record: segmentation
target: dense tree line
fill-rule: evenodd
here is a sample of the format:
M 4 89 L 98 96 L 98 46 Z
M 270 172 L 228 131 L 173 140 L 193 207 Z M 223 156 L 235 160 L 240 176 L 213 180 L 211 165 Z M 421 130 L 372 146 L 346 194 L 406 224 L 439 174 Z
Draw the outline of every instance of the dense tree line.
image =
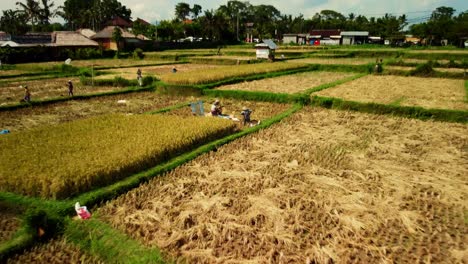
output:
M 176 4 L 174 11 L 174 19 L 159 21 L 157 26 L 136 22 L 133 27 L 134 32 L 155 39 L 168 41 L 193 37 L 216 41 L 234 41 L 243 40 L 248 32 L 259 39 L 268 38 L 281 39 L 283 34 L 290 33 L 307 33 L 314 29 L 334 29 L 358 31 L 368 31 L 371 36 L 378 36 L 388 39 L 395 39 L 409 33 L 419 37 L 428 39 L 428 43 L 435 43 L 442 39 L 448 39 L 450 43 L 457 44 L 460 38 L 468 35 L 468 10 L 456 15 L 456 10 L 450 7 L 439 7 L 433 11 L 429 20 L 425 22 L 411 25 L 406 33 L 404 29 L 408 24 L 408 19 L 405 15 L 397 16 L 386 14 L 380 17 L 369 17 L 352 13 L 346 15 L 332 10 L 324 10 L 307 19 L 302 15 L 295 16 L 283 14 L 272 5 L 253 5 L 246 1 L 238 1 L 234 0 L 220 6 L 216 10 L 212 9 L 203 11 L 202 6 L 196 4 L 192 6 L 183 2 Z M 60 29 L 73 30 L 79 28 L 91 28 L 98 31 L 106 22 L 114 17 L 119 16 L 127 20 L 131 20 L 131 10 L 116 0 L 65 0 L 64 5 L 54 9 L 54 2 L 47 0 L 24 0 L 25 3 L 17 2 L 18 10 L 4 10 L 0 22 L 0 30 L 6 31 L 12 34 L 19 34 L 29 31 L 50 31 Z M 50 19 L 56 16 L 61 16 L 65 21 L 64 25 L 57 24 L 50 25 Z

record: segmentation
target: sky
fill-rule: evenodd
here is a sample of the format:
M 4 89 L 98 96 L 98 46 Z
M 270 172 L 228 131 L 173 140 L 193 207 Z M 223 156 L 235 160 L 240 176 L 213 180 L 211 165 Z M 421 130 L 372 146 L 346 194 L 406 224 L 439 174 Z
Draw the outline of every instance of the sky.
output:
M 468 11 L 468 0 L 362 0 L 267 0 L 250 0 L 249 3 L 253 5 L 272 5 L 278 9 L 281 13 L 296 16 L 300 14 L 304 15 L 304 18 L 311 18 L 314 14 L 326 9 L 337 11 L 345 15 L 352 14 L 379 17 L 387 13 L 398 16 L 406 13 L 410 23 L 418 23 L 423 22 L 438 6 L 446 6 L 454 8 L 457 12 Z M 175 5 L 180 2 L 184 2 L 192 6 L 195 4 L 201 5 L 203 10 L 217 9 L 221 5 L 226 4 L 227 0 L 222 1 L 202 0 L 120 0 L 121 3 L 132 10 L 132 19 L 141 18 L 152 23 L 156 21 L 172 19 L 174 16 Z M 18 7 L 14 4 L 18 1 L 26 2 L 23 0 L 0 0 L 0 10 L 13 9 Z M 55 3 L 55 7 L 63 4 L 64 0 L 49 0 Z M 59 19 L 54 19 L 54 21 L 63 22 Z

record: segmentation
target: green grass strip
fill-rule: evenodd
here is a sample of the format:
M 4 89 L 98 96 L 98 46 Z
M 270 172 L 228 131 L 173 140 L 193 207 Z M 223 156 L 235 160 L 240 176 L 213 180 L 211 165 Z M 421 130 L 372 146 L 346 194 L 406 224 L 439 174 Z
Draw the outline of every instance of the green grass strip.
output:
M 360 78 L 365 76 L 369 74 L 366 73 L 363 73 L 356 75 L 346 78 L 329 83 L 323 84 L 313 88 L 307 90 L 302 93 L 303 94 L 309 95 L 313 93 L 317 92 L 330 88 L 349 82 Z
M 352 101 L 347 101 L 339 98 L 314 96 L 311 101 L 311 105 L 318 106 L 331 109 L 348 110 L 368 113 L 399 116 L 419 119 L 424 120 L 433 120 L 447 122 L 468 123 L 468 111 L 441 109 L 429 109 L 413 106 L 399 106 L 382 104 L 372 103 L 367 103 Z
M 107 263 L 165 263 L 159 250 L 155 248 L 146 248 L 138 242 L 132 239 L 126 235 L 114 229 L 109 225 L 96 219 L 96 215 L 90 220 L 81 221 L 69 220 L 65 229 L 64 235 L 66 239 L 76 245 L 82 250 L 89 254 L 97 257 Z
M 0 111 L 10 111 L 33 106 L 39 106 L 52 104 L 62 102 L 74 100 L 83 100 L 98 97 L 114 95 L 120 94 L 124 94 L 136 92 L 152 91 L 155 89 L 155 85 L 151 85 L 146 87 L 130 87 L 126 89 L 122 89 L 114 91 L 105 92 L 81 95 L 76 95 L 72 97 L 61 97 L 42 100 L 33 100 L 29 103 L 21 103 L 10 105 L 0 106 Z

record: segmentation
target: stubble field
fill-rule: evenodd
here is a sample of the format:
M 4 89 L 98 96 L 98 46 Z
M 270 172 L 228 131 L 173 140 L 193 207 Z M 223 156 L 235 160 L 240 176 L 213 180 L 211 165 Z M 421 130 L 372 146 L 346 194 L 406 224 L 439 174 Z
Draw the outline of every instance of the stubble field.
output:
M 354 74 L 346 73 L 329 72 L 317 71 L 312 72 L 308 72 L 290 75 L 247 82 L 229 85 L 226 85 L 216 88 L 220 90 L 231 90 L 254 91 L 261 91 L 279 93 L 296 93 L 304 91 L 323 84 L 332 82 L 352 76 Z
M 468 194 L 467 180 L 468 168 L 466 160 L 468 142 L 466 125 L 431 122 L 339 111 L 306 108 L 277 125 L 229 144 L 201 157 L 110 202 L 97 211 L 101 218 L 148 246 L 157 246 L 178 262 L 201 263 L 370 263 L 392 262 L 405 263 L 433 262 L 442 263 L 460 263 L 468 260 L 468 239 L 466 198 Z
M 414 77 L 388 76 L 378 76 L 370 75 L 359 79 L 328 89 L 315 93 L 315 95 L 342 98 L 348 100 L 364 102 L 373 102 L 387 104 L 396 104 L 404 106 L 419 106 L 427 108 L 440 108 L 447 109 L 468 110 L 468 105 L 464 101 L 465 94 L 464 81 L 455 79 L 426 78 Z

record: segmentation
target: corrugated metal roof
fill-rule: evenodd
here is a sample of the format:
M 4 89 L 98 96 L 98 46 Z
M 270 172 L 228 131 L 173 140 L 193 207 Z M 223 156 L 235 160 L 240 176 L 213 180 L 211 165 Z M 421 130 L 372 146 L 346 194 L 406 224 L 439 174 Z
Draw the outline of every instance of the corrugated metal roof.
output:
M 365 31 L 344 31 L 339 35 L 344 36 L 368 36 L 369 34 L 369 32 Z

